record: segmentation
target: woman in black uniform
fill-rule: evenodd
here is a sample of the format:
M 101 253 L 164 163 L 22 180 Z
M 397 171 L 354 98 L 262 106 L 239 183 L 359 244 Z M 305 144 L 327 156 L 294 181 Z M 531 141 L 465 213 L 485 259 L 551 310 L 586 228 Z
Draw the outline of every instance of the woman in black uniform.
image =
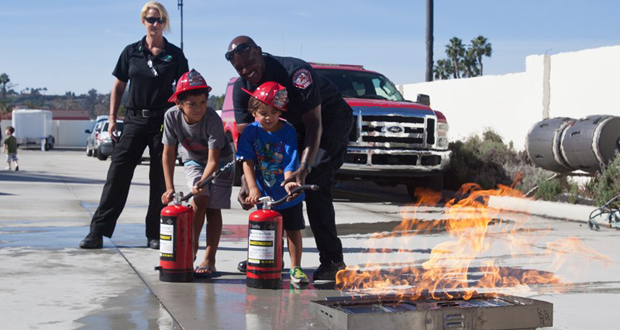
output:
M 150 189 L 149 203 L 146 219 L 146 228 L 147 246 L 154 249 L 159 249 L 159 218 L 163 205 L 160 198 L 165 189 L 161 160 L 162 154 L 162 128 L 164 113 L 171 105 L 167 100 L 173 93 L 173 84 L 181 75 L 189 70 L 187 61 L 181 49 L 170 43 L 163 37 L 163 33 L 170 31 L 169 16 L 164 6 L 157 1 L 149 1 L 143 7 L 141 13 L 141 22 L 146 28 L 146 36 L 139 41 L 129 45 L 122 52 L 113 73 L 116 78 L 111 94 L 110 102 L 109 129 L 110 135 L 116 140 L 117 127 L 116 121 L 121 100 L 126 87 L 129 81 L 129 91 L 125 106 L 127 110 L 122 137 L 117 142 L 112 155 L 112 159 L 99 205 L 91 221 L 90 232 L 80 243 L 80 247 L 93 249 L 102 248 L 102 236 L 111 237 L 118 219 L 125 205 L 134 171 L 147 145 L 150 151 L 150 171 L 149 175 Z

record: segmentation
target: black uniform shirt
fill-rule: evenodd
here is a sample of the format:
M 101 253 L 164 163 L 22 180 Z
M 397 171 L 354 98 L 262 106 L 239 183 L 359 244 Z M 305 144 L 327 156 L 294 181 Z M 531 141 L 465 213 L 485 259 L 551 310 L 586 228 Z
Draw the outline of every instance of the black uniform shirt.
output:
M 189 71 L 188 63 L 181 49 L 170 43 L 164 38 L 165 46 L 158 56 L 152 55 L 145 44 L 145 36 L 139 41 L 129 45 L 122 52 L 113 73 L 115 77 L 124 82 L 130 81 L 125 107 L 131 109 L 166 109 L 173 105 L 166 100 L 173 94 L 173 83 L 183 74 Z M 148 64 L 149 58 L 152 62 L 152 69 Z
M 265 71 L 263 78 L 258 85 L 268 81 L 273 81 L 277 82 L 286 88 L 289 100 L 286 106 L 286 111 L 280 116 L 293 124 L 299 137 L 303 139 L 305 135 L 305 127 L 302 120 L 302 115 L 308 112 L 320 104 L 322 120 L 323 136 L 347 138 L 342 136 L 343 129 L 347 129 L 351 124 L 351 109 L 342 98 L 335 85 L 329 80 L 319 74 L 306 62 L 300 59 L 289 57 L 279 57 L 264 53 Z M 233 92 L 233 103 L 235 114 L 235 120 L 239 123 L 252 123 L 254 119 L 247 109 L 250 95 L 242 91 L 242 87 L 250 91 L 254 91 L 258 87 L 240 77 L 235 81 Z

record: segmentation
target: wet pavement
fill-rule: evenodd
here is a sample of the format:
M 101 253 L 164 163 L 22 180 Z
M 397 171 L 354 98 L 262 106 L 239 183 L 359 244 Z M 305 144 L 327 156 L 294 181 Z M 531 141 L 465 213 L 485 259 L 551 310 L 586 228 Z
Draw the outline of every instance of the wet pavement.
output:
M 233 203 L 233 209 L 224 211 L 224 230 L 217 256 L 217 267 L 222 276 L 210 279 L 198 279 L 190 283 L 169 283 L 159 281 L 159 274 L 153 268 L 159 264 L 159 252 L 146 248 L 143 220 L 146 211 L 148 166 L 138 166 L 125 210 L 121 216 L 112 239 L 104 238 L 104 249 L 84 250 L 78 248 L 79 241 L 87 234 L 91 216 L 97 206 L 109 162 L 87 157 L 80 151 L 20 151 L 20 172 L 0 171 L 0 308 L 3 312 L 2 329 L 328 329 L 308 308 L 312 301 L 351 293 L 335 290 L 329 285 L 298 288 L 289 283 L 287 268 L 283 274 L 284 282 L 282 290 L 263 290 L 246 288 L 244 275 L 236 271 L 236 264 L 245 258 L 247 245 L 245 232 L 249 213 Z M 590 208 L 505 199 L 492 200 L 491 205 L 504 209 L 489 227 L 490 252 L 469 269 L 471 275 L 480 274 L 483 263 L 492 258 L 500 261 L 503 270 L 521 272 L 531 269 L 547 272 L 555 261 L 547 253 L 551 248 L 546 244 L 559 238 L 578 236 L 591 249 L 609 257 L 609 261 L 594 260 L 582 250 L 572 252 L 578 262 L 553 272 L 572 285 L 567 291 L 558 293 L 545 286 L 519 287 L 519 295 L 554 303 L 555 325 L 551 329 L 617 329 L 613 310 L 620 296 L 620 265 L 618 231 L 603 228 L 599 233 L 588 230 L 585 221 Z M 410 206 L 402 188 L 386 188 L 370 191 L 354 184 L 339 188 L 335 194 L 339 233 L 343 242 L 346 263 L 351 266 L 400 267 L 421 267 L 428 259 L 433 248 L 450 238 L 441 224 L 446 215 L 444 208 Z M 528 246 L 532 253 L 515 255 L 502 245 L 512 237 L 498 230 L 507 224 L 524 222 L 528 223 L 520 228 L 538 237 Z M 393 235 L 393 229 L 402 219 L 415 217 L 439 224 L 434 231 L 423 233 L 413 230 Z M 303 234 L 304 253 L 302 263 L 309 276 L 318 265 L 318 253 L 309 227 Z M 187 191 L 181 167 L 176 167 L 175 178 L 178 190 Z M 198 257 L 204 255 L 204 232 Z M 586 315 L 584 305 L 593 310 Z M 284 263 L 290 264 L 286 253 Z

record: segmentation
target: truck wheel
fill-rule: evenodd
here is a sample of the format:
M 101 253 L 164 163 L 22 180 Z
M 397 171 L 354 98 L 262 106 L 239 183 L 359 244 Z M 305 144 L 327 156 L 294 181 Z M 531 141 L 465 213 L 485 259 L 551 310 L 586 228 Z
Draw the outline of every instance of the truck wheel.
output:
M 406 184 L 407 188 L 408 195 L 412 201 L 417 201 L 414 195 L 415 189 L 421 187 L 428 188 L 432 190 L 437 192 L 441 192 L 443 188 L 443 174 L 438 174 L 440 175 L 436 175 L 417 179 L 416 181 L 412 182 Z
M 97 159 L 101 160 L 102 161 L 108 160 L 106 159 L 109 158 L 105 155 L 103 155 L 99 150 L 97 153 Z

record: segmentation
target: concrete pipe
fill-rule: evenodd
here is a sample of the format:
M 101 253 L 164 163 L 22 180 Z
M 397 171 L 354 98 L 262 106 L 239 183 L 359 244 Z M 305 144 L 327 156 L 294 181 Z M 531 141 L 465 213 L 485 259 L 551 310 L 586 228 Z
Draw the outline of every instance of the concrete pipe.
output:
M 620 117 L 608 115 L 594 115 L 578 120 L 564 131 L 561 144 L 562 153 L 570 166 L 587 172 L 593 173 L 599 170 L 603 164 L 607 164 L 614 157 L 614 153 L 618 150 L 618 144 L 620 140 Z
M 561 151 L 561 137 L 566 128 L 573 124 L 574 120 L 570 118 L 559 117 L 546 119 L 535 124 L 528 133 L 526 143 L 526 150 L 529 157 L 535 165 L 544 169 L 560 173 L 566 173 L 576 170 L 568 164 L 564 158 Z

